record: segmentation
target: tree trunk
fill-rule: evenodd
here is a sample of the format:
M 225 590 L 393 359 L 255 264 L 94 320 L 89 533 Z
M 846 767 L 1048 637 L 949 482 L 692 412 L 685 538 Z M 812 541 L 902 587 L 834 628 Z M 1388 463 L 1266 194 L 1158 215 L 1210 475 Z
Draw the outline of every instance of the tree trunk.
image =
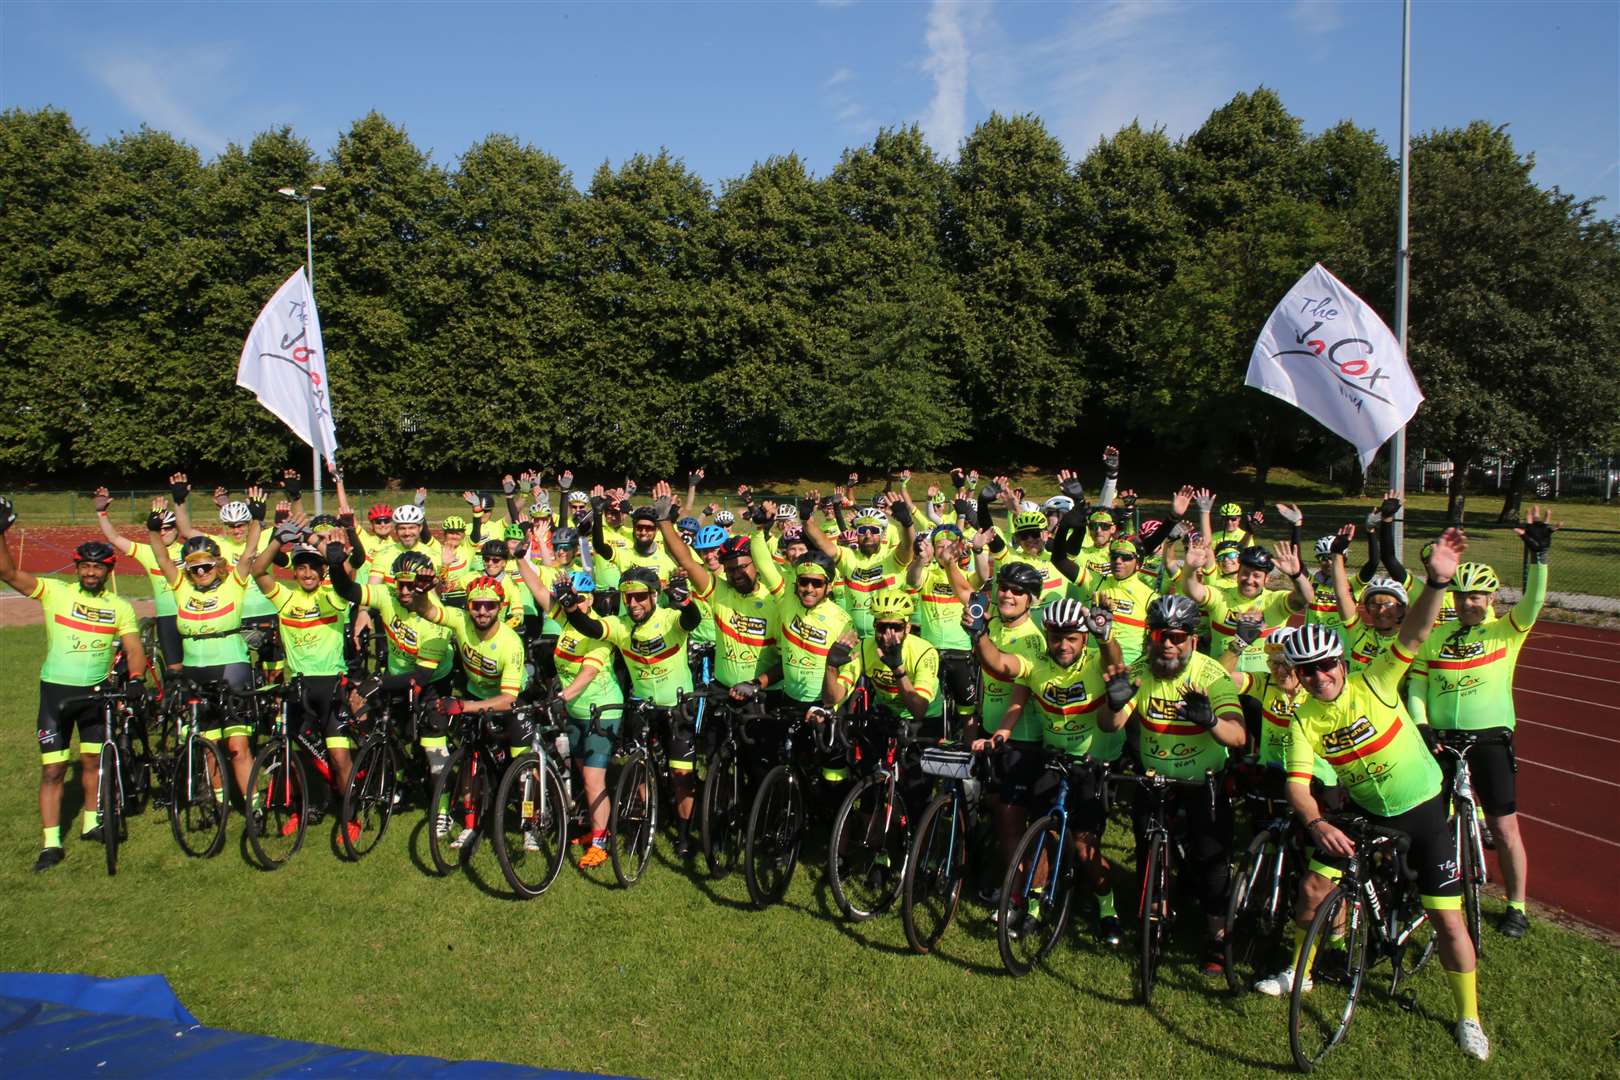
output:
M 1522 453 L 1514 466 L 1505 495 L 1503 504 L 1497 519 L 1499 523 L 1517 523 L 1520 519 L 1523 490 L 1527 479 L 1531 456 Z
M 1350 464 L 1347 470 L 1342 488 L 1344 495 L 1360 499 L 1366 492 L 1367 475 L 1362 471 L 1359 455 L 1353 450 L 1350 454 Z
M 1473 451 L 1463 453 L 1452 452 L 1451 459 L 1453 468 L 1448 487 L 1447 523 L 1460 525 L 1464 520 L 1466 497 L 1466 481 L 1473 457 Z
M 1261 507 L 1267 506 L 1266 487 L 1273 458 L 1274 442 L 1262 429 L 1252 431 L 1255 469 L 1255 505 Z

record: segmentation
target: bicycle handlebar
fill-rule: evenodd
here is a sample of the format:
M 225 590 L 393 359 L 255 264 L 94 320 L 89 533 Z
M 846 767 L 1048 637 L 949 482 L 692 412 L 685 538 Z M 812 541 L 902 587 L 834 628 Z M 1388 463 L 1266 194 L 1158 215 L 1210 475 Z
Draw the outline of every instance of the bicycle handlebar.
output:
M 1392 845 L 1399 871 L 1408 882 L 1415 882 L 1418 876 L 1417 871 L 1408 864 L 1407 857 L 1412 842 L 1411 835 L 1401 830 L 1373 824 L 1363 816 L 1351 814 L 1324 815 L 1327 821 L 1346 834 L 1359 849 L 1364 845 L 1370 846 L 1381 841 Z

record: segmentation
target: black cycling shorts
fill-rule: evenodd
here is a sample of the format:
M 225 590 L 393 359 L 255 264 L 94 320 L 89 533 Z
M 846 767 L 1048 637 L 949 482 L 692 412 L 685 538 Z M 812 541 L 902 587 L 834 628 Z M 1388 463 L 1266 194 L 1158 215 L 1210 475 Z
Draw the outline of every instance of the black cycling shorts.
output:
M 1447 796 L 1443 792 L 1399 815 L 1386 817 L 1360 811 L 1371 823 L 1383 828 L 1398 830 L 1409 835 L 1412 841 L 1407 857 L 1408 865 L 1417 872 L 1419 889 L 1426 909 L 1460 909 L 1462 886 L 1455 845 L 1446 809 Z M 1341 870 L 1346 866 L 1345 860 L 1328 857 L 1318 848 L 1312 856 L 1312 862 Z
M 1100 771 L 1087 772 L 1078 770 L 1070 775 L 1066 804 L 1069 816 L 1068 827 L 1071 833 L 1088 833 L 1100 840 L 1103 835 L 1107 818 Z M 1042 769 L 1030 788 L 1028 801 L 1031 809 L 1037 812 L 1054 804 L 1061 781 L 1055 772 Z
M 82 753 L 97 753 L 106 733 L 100 710 L 93 701 L 64 706 L 64 702 L 93 693 L 95 687 L 73 686 L 40 681 L 37 736 L 43 765 L 63 763 L 69 760 L 72 734 L 77 725 Z
M 1005 749 L 991 758 L 997 783 L 996 795 L 1005 805 L 1022 807 L 1029 803 L 1032 788 L 1042 775 L 1045 759 L 1043 744 L 1038 741 L 1009 740 Z
M 1475 744 L 1468 752 L 1469 767 L 1477 803 L 1488 816 L 1499 817 L 1516 813 L 1516 782 L 1517 762 L 1512 744 L 1513 732 L 1506 728 L 1495 728 L 1479 732 L 1491 741 Z M 1446 790 L 1450 789 L 1453 757 L 1442 753 L 1439 758 L 1445 778 Z

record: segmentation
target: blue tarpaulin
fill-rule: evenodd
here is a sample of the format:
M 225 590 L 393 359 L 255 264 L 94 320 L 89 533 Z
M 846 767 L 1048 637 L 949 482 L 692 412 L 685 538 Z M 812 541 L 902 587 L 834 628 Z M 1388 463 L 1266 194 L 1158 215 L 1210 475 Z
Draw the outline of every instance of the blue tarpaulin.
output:
M 105 979 L 79 975 L 0 973 L 0 1075 L 7 1077 L 142 1077 L 229 1078 L 233 1080 L 296 1077 L 427 1077 L 448 1080 L 502 1080 L 583 1075 L 484 1061 L 455 1061 L 423 1056 L 397 1056 L 275 1038 L 201 1026 L 176 997 L 161 975 Z

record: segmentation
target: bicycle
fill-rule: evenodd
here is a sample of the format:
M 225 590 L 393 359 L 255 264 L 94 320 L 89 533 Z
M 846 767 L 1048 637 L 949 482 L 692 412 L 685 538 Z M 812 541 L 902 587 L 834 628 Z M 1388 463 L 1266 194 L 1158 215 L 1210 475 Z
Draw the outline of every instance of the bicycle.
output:
M 1144 773 L 1120 773 L 1112 775 L 1111 782 L 1137 783 L 1148 797 L 1147 817 L 1141 840 L 1146 846 L 1147 856 L 1141 862 L 1142 885 L 1139 906 L 1140 929 L 1139 992 L 1143 1005 L 1151 1004 L 1158 968 L 1175 917 L 1171 881 L 1176 845 L 1171 831 L 1170 804 L 1175 788 L 1207 790 L 1211 815 L 1215 813 L 1217 794 L 1217 774 L 1209 769 L 1199 781 L 1168 777 L 1151 770 Z
M 998 947 L 1004 968 L 1015 977 L 1024 975 L 1047 956 L 1061 938 L 1071 915 L 1078 870 L 1071 842 L 1069 803 L 1071 788 L 1102 790 L 1104 766 L 1087 756 L 1073 758 L 1060 748 L 1046 747 L 1043 769 L 1057 778 L 1057 790 L 1051 810 L 1031 823 L 1014 852 L 1003 879 L 997 921 Z
M 565 752 L 559 754 L 557 742 L 565 730 L 553 721 L 548 703 L 520 705 L 512 711 L 529 750 L 514 757 L 502 776 L 495 796 L 492 833 L 496 858 L 509 884 L 522 897 L 529 900 L 544 893 L 555 881 L 565 861 L 572 806 L 569 797 L 571 783 L 565 784 L 562 770 L 570 768 Z
M 678 707 L 692 717 L 695 738 L 714 747 L 706 757 L 699 808 L 700 838 L 709 875 L 714 881 L 728 876 L 736 867 L 745 846 L 746 826 L 744 799 L 747 771 L 742 759 L 740 727 L 766 716 L 766 706 L 758 695 L 741 704 L 731 699 L 729 688 L 711 685 L 691 692 L 681 692 Z
M 828 879 L 833 897 L 845 917 L 862 922 L 890 909 L 899 897 L 910 847 L 910 817 L 902 791 L 907 763 L 915 765 L 916 756 L 906 720 L 881 712 L 871 712 L 850 723 L 860 731 L 851 744 L 851 756 L 858 767 L 870 745 L 878 755 L 870 770 L 850 788 L 834 818 L 829 840 Z
M 146 699 L 127 688 L 118 690 L 98 685 L 88 694 L 62 702 L 62 708 L 91 704 L 99 711 L 104 734 L 99 753 L 96 809 L 99 813 L 108 875 L 116 876 L 119 846 L 127 837 L 127 817 L 130 812 L 140 814 L 150 793 L 151 771 L 150 751 L 147 745 L 144 715 Z M 142 751 L 135 749 L 133 733 L 138 721 Z
M 1459 877 L 1462 883 L 1465 921 L 1477 955 L 1481 948 L 1481 900 L 1483 888 L 1487 881 L 1483 834 L 1468 755 L 1477 746 L 1506 746 L 1511 756 L 1512 743 L 1510 738 L 1500 733 L 1427 728 L 1432 751 L 1449 777 L 1451 824 Z
M 959 745 L 924 748 L 918 762 L 922 772 L 945 783 L 945 791 L 930 802 L 919 819 L 906 862 L 902 882 L 900 915 L 909 945 L 921 955 L 932 951 L 950 925 L 959 906 L 962 888 L 969 872 L 970 839 L 977 831 L 982 791 L 992 778 L 986 754 L 975 754 Z
M 268 739 L 255 756 L 248 784 L 250 809 L 246 830 L 248 843 L 263 870 L 277 870 L 301 849 L 309 825 L 317 823 L 343 794 L 322 738 L 312 737 L 305 729 L 305 697 L 303 676 L 297 676 L 284 685 L 265 691 L 277 701 Z M 312 809 L 306 757 L 323 783 L 321 809 Z M 346 710 L 346 705 L 335 699 L 332 708 Z M 352 730 L 352 724 L 345 720 L 343 730 Z M 345 689 L 341 682 L 336 693 Z
M 391 695 L 383 693 L 379 682 L 361 694 L 368 700 L 367 716 L 374 719 L 369 732 L 354 752 L 352 772 L 341 802 L 342 825 L 338 830 L 347 858 L 357 862 L 375 849 L 385 834 L 395 809 L 402 799 L 401 787 L 405 761 L 396 739 L 397 720 Z M 416 712 L 422 705 L 420 688 L 413 680 L 404 693 L 406 731 L 404 737 L 410 740 Z
M 1376 948 L 1372 961 L 1388 958 L 1392 966 L 1390 993 L 1409 1011 L 1415 1004 L 1415 992 L 1402 986 L 1426 965 L 1438 942 L 1416 889 L 1417 872 L 1405 862 L 1411 837 L 1396 830 L 1381 828 L 1358 816 L 1331 815 L 1327 819 L 1349 836 L 1356 849 L 1336 886 L 1321 903 L 1311 923 L 1293 978 L 1289 1020 L 1290 1050 L 1300 1071 L 1310 1071 L 1345 1038 L 1364 982 L 1370 952 Z
M 795 872 L 806 826 L 804 789 L 806 782 L 801 773 L 801 759 L 805 756 L 803 735 L 808 731 L 810 744 L 823 760 L 831 756 L 837 748 L 848 749 L 841 718 L 818 706 L 805 713 L 805 706 L 794 703 L 784 707 L 786 723 L 780 742 L 780 761 L 762 778 L 752 803 L 743 860 L 745 880 L 752 904 L 760 910 L 782 900 Z M 758 741 L 742 730 L 743 741 L 753 746 Z
M 229 790 L 232 775 L 224 751 L 219 744 L 203 737 L 203 731 L 235 726 L 257 727 L 250 709 L 253 693 L 236 691 L 225 681 L 215 681 L 200 685 L 191 680 L 180 678 L 172 680 L 164 701 L 178 738 L 171 765 L 168 814 L 174 838 L 183 852 L 193 858 L 211 858 L 223 848 L 231 806 Z
M 659 777 L 667 772 L 667 760 L 663 743 L 652 721 L 658 708 L 648 700 L 607 704 L 592 707 L 590 732 L 613 742 L 613 759 L 620 765 L 612 797 L 608 828 L 612 841 L 608 848 L 614 874 L 621 887 L 629 888 L 640 880 L 656 841 L 659 805 Z M 617 731 L 601 729 L 599 719 L 613 712 L 620 712 L 622 719 Z
M 1294 901 L 1306 861 L 1300 828 L 1285 800 L 1271 797 L 1260 786 L 1244 785 L 1244 799 L 1256 807 L 1259 823 L 1233 874 L 1224 925 L 1225 975 L 1230 991 L 1241 994 L 1251 990 L 1256 980 L 1277 969 L 1280 963 L 1280 943 L 1286 943 L 1292 922 Z M 1256 768 L 1257 785 L 1265 784 L 1267 770 Z
M 469 863 L 489 826 L 496 791 L 508 763 L 504 721 L 492 714 L 460 713 L 452 729 L 456 745 L 439 775 L 434 779 L 429 796 L 429 852 L 437 876 L 445 876 Z

